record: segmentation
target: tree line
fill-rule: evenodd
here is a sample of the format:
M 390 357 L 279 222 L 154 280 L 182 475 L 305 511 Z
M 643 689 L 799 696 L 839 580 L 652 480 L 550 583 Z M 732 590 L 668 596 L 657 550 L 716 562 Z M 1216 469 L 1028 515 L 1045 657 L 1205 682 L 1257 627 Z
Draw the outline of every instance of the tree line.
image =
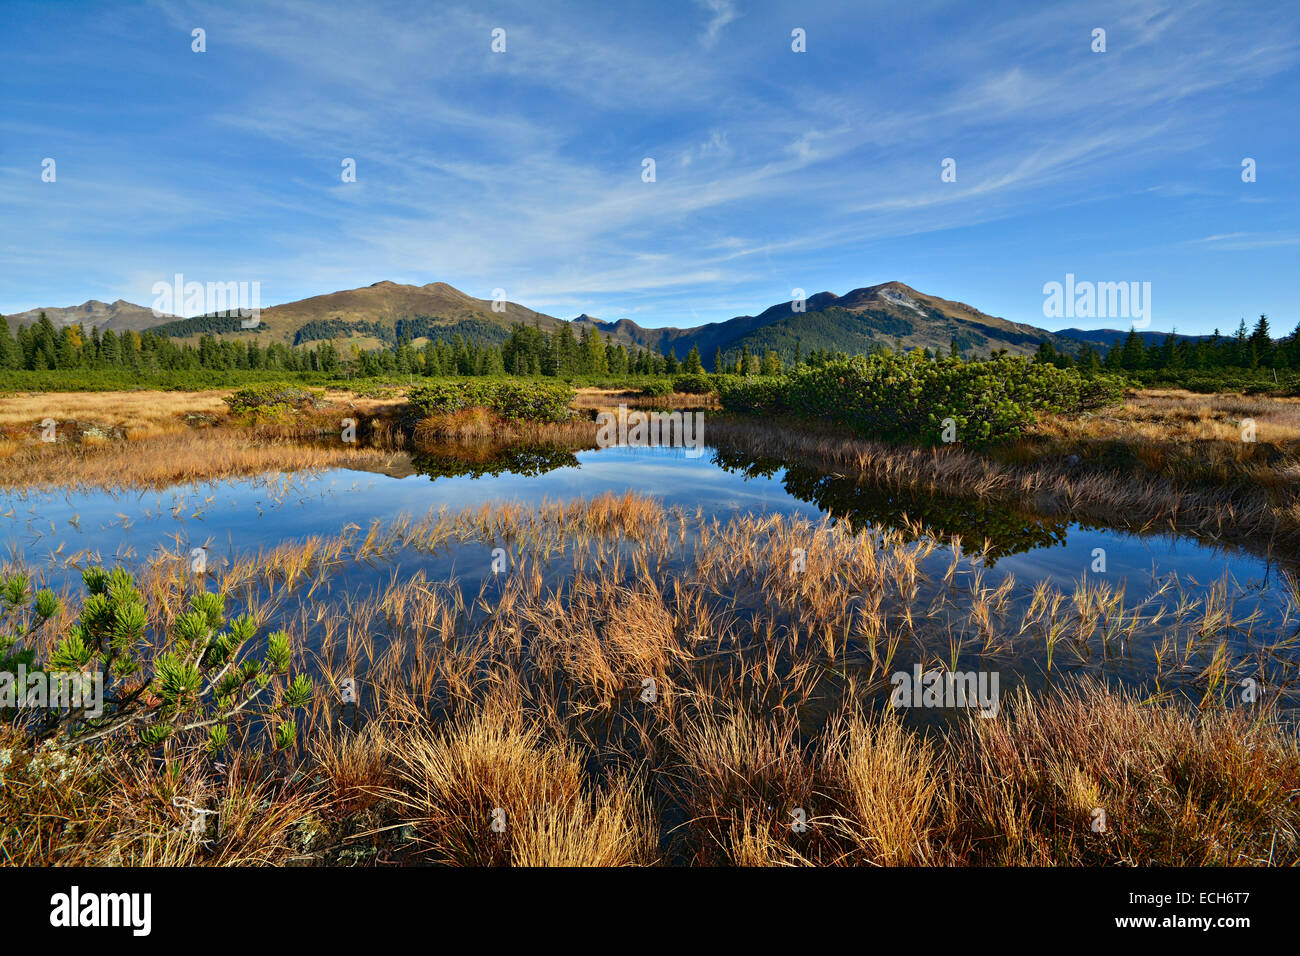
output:
M 262 346 L 255 338 L 229 339 L 202 333 L 197 344 L 179 343 L 153 330 L 116 332 L 72 325 L 57 328 L 43 312 L 37 322 L 13 332 L 0 315 L 0 370 L 125 370 L 141 373 L 195 370 L 254 370 L 323 372 L 342 375 L 379 376 L 383 374 L 573 376 L 670 375 L 704 371 L 696 348 L 682 361 L 671 350 L 666 354 L 612 342 L 586 325 L 577 336 L 572 326 L 564 325 L 552 333 L 517 323 L 501 344 L 467 339 L 457 331 L 449 341 L 430 339 L 418 347 L 404 334 L 394 346 L 365 350 L 354 345 L 345 352 L 328 339 L 296 347 L 274 342 Z
M 684 359 L 652 349 L 616 343 L 589 326 L 563 325 L 551 332 L 517 323 L 500 345 L 455 333 L 449 340 L 430 338 L 417 347 L 406 333 L 399 336 L 395 345 L 365 350 L 354 345 L 342 350 L 328 339 L 298 346 L 201 335 L 197 344 L 180 344 L 154 330 L 116 332 L 72 325 L 56 328 L 43 312 L 37 322 L 13 332 L 0 315 L 0 370 L 124 370 L 142 373 L 194 370 L 261 370 L 373 377 L 386 375 L 600 377 L 699 374 L 707 371 L 695 346 Z M 1300 370 L 1300 325 L 1288 336 L 1274 341 L 1266 314 L 1250 330 L 1243 319 L 1234 334 L 1189 337 L 1170 332 L 1159 344 L 1149 345 L 1135 329 L 1107 350 L 1084 343 L 1074 355 L 1042 342 L 1036 360 L 1063 368 L 1076 367 L 1083 371 L 1135 372 L 1153 370 L 1168 373 L 1230 369 Z M 780 353 L 767 348 L 761 356 L 746 345 L 728 354 L 718 347 L 708 372 L 748 375 L 777 375 L 786 370 Z M 793 366 L 818 366 L 850 357 L 845 352 L 818 348 L 804 356 L 796 345 Z M 954 339 L 952 355 L 962 355 Z
M 1219 369 L 1256 369 L 1300 370 L 1300 323 L 1290 335 L 1278 340 L 1273 339 L 1267 315 L 1261 315 L 1251 330 L 1242 319 L 1235 333 L 1226 337 L 1216 328 L 1211 336 L 1192 337 L 1180 336 L 1173 330 L 1158 344 L 1149 345 L 1134 328 L 1124 339 L 1103 352 L 1085 343 L 1076 356 L 1059 351 L 1048 341 L 1039 346 L 1037 360 L 1061 367 L 1077 366 L 1086 370 L 1119 372 L 1156 371 L 1209 371 Z

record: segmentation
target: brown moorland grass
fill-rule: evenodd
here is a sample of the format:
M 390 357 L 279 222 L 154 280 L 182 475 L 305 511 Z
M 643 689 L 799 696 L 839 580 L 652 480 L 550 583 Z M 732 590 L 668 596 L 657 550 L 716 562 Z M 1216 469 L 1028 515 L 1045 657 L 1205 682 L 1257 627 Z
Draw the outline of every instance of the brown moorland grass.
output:
M 1160 476 L 1195 486 L 1252 486 L 1275 492 L 1294 487 L 1300 475 L 1300 398 L 1222 394 L 1205 395 L 1176 390 L 1129 391 L 1121 405 L 1093 412 L 1043 417 L 1021 440 L 1002 450 L 1004 460 L 1022 462 L 1075 455 L 1083 464 L 1142 475 Z
M 1172 611 L 1127 601 L 1122 593 L 1039 588 L 1024 596 L 933 542 L 854 534 L 843 524 L 741 514 L 722 524 L 625 494 L 543 505 L 478 507 L 282 546 L 221 569 L 212 584 L 268 626 L 285 626 L 319 679 L 294 747 L 274 754 L 257 728 L 236 736 L 226 753 L 207 754 L 200 737 L 178 736 L 159 762 L 113 740 L 96 750 L 32 750 L 15 725 L 0 731 L 0 859 L 17 863 L 294 863 L 878 865 L 983 864 L 1300 864 L 1300 749 L 1281 707 L 1287 684 L 1272 667 L 1295 652 L 1275 623 L 1251 624 L 1217 596 L 1168 595 Z M 959 710 L 928 724 L 882 706 L 889 675 L 917 660 L 929 667 L 1007 668 L 1016 653 L 1045 654 L 1054 643 L 1056 656 L 1091 676 L 1013 692 L 991 720 Z M 451 581 L 398 573 L 376 589 L 328 597 L 322 578 L 401 550 L 508 541 L 511 571 L 473 595 Z M 139 569 L 152 621 L 174 617 L 196 585 L 182 554 Z M 1124 660 L 1163 641 L 1166 648 L 1140 691 L 1103 684 L 1102 659 Z M 1267 666 L 1268 701 L 1244 706 L 1228 689 Z M 68 594 L 69 608 L 39 641 L 42 651 L 74 617 L 79 595 Z M 355 679 L 360 703 L 341 707 L 337 691 L 344 677 Z M 188 829 L 196 807 L 214 812 L 197 835 Z M 793 573 L 789 555 L 796 544 L 806 551 L 807 569 Z
M 1040 513 L 1120 525 L 1135 530 L 1171 530 L 1260 548 L 1300 546 L 1300 399 L 1195 394 L 1165 390 L 1129 394 L 1123 406 L 1101 412 L 1045 418 L 1020 440 L 983 455 L 956 447 L 929 449 L 871 442 L 804 422 L 775 422 L 711 415 L 708 439 L 754 456 L 802 461 L 878 486 L 1002 501 Z M 396 393 L 377 398 L 330 392 L 324 407 L 305 410 L 288 420 L 245 424 L 212 415 L 221 392 L 199 393 L 107 393 L 128 403 L 114 418 L 104 393 L 26 396 L 0 400 L 0 425 L 12 438 L 0 440 L 0 457 L 6 458 L 0 486 L 157 488 L 175 482 L 339 466 L 385 471 L 398 466 L 390 453 L 410 444 L 396 420 L 404 400 Z M 597 426 L 583 419 L 555 425 L 511 426 L 508 434 L 480 413 L 471 412 L 417 425 L 412 448 L 452 435 L 469 442 L 544 441 L 591 448 Z M 62 407 L 85 417 L 59 433 L 69 439 L 46 445 L 35 438 L 41 414 Z M 588 389 L 581 394 L 592 408 L 604 407 L 615 392 Z M 340 428 L 344 417 L 357 420 L 358 442 L 343 443 Z M 1241 441 L 1246 419 L 1254 423 L 1254 442 Z
M 450 438 L 468 441 L 561 443 L 594 448 L 596 425 L 586 418 L 564 423 L 517 425 L 491 420 L 482 409 L 419 423 L 410 437 L 401 418 L 407 407 L 399 389 L 372 396 L 343 390 L 325 390 L 322 402 L 273 417 L 234 416 L 222 400 L 229 392 L 46 393 L 0 397 L 0 488 L 157 488 L 194 481 L 344 467 L 366 470 L 402 470 L 395 452 L 420 450 L 425 442 Z M 53 417 L 55 442 L 41 441 L 41 422 Z M 344 441 L 344 426 L 350 419 L 356 441 Z
M 222 865 L 420 861 L 456 865 L 1091 865 L 1187 866 L 1294 865 L 1300 861 L 1300 816 L 1293 797 L 1300 787 L 1300 753 L 1295 736 L 1276 723 L 1231 711 L 1200 713 L 1086 683 L 1038 696 L 1022 693 L 994 719 L 966 718 L 946 733 L 926 735 L 889 714 L 849 712 L 802 741 L 760 718 L 697 723 L 687 716 L 662 728 L 674 756 L 647 770 L 603 778 L 584 769 L 577 738 L 549 742 L 550 728 L 530 712 L 506 711 L 489 700 L 465 706 L 455 721 L 396 724 L 380 717 L 385 758 L 345 769 L 349 779 L 366 781 L 367 810 L 331 798 L 330 787 L 290 782 L 327 773 L 306 755 L 279 769 L 255 758 L 219 773 L 200 749 L 173 753 L 171 770 L 117 748 L 54 765 L 7 738 L 0 749 L 5 775 L 0 857 L 7 865 Z M 195 807 L 211 812 L 193 829 Z M 666 818 L 662 806 L 680 807 Z
M 672 393 L 662 396 L 647 396 L 635 389 L 609 389 L 588 387 L 577 389 L 573 405 L 576 409 L 615 411 L 620 404 L 636 409 L 716 409 L 720 406 L 716 393 Z
M 709 442 L 756 457 L 808 463 L 877 487 L 999 501 L 1045 515 L 1066 517 L 1139 531 L 1170 531 L 1262 549 L 1300 546 L 1300 463 L 1295 456 L 1300 449 L 1289 446 L 1281 459 L 1271 450 L 1262 456 L 1221 441 L 1214 446 L 1224 451 L 1218 462 L 1237 461 L 1238 480 L 1210 482 L 1205 458 L 1180 470 L 1158 451 L 1144 452 L 1138 438 L 1116 438 L 1112 446 L 1127 449 L 1125 455 L 1162 462 L 1157 472 L 1101 460 L 1069 461 L 1066 456 L 1078 445 L 1032 445 L 1033 437 L 996 453 L 981 454 L 955 446 L 927 448 L 880 443 L 800 422 L 762 421 L 720 416 L 708 422 Z
M 224 400 L 234 390 L 217 389 L 196 392 L 140 390 L 136 391 L 13 393 L 0 397 L 0 435 L 14 439 L 35 437 L 43 420 L 51 418 L 57 423 L 72 422 L 90 423 L 134 439 L 184 431 L 189 428 L 228 423 L 230 410 Z M 406 404 L 401 395 L 367 396 L 348 390 L 327 389 L 323 392 L 326 405 L 333 410 L 373 418 L 387 416 Z
M 0 397 L 0 488 L 53 487 L 158 488 L 180 483 L 251 475 L 344 467 L 383 470 L 393 463 L 393 453 L 407 442 L 395 419 L 406 403 L 399 395 L 367 396 L 344 390 L 325 390 L 323 404 L 298 411 L 288 418 L 255 421 L 231 415 L 223 399 L 230 391 L 200 392 L 39 393 Z M 40 441 L 41 421 L 54 419 L 54 442 Z M 348 418 L 356 424 L 356 442 L 343 441 L 343 426 Z
M 1065 689 L 1058 697 L 1042 699 L 1023 692 L 1009 705 L 1006 719 L 969 721 L 949 751 L 950 771 L 958 781 L 969 775 L 984 785 L 957 789 L 950 825 L 960 842 L 1000 865 L 1072 863 L 1144 866 L 1271 865 L 1294 862 L 1300 835 L 1294 799 L 1300 791 L 1300 753 L 1295 736 L 1240 708 L 1195 712 L 1173 706 L 1152 706 L 1132 695 L 1111 693 L 1087 684 Z
M 209 390 L 197 392 L 163 391 L 74 392 L 60 393 L 25 393 L 7 394 L 0 398 L 0 433 L 13 438 L 28 437 L 39 431 L 41 421 L 52 417 L 56 422 L 71 421 L 94 422 L 123 431 L 129 439 L 185 430 L 185 416 L 201 416 L 211 419 L 224 418 L 227 408 L 222 399 L 230 390 Z
M 34 443 L 10 451 L 0 470 L 0 488 L 162 488 L 178 484 L 269 473 L 305 471 L 331 467 L 380 468 L 394 457 L 394 451 L 350 444 L 307 444 L 252 436 L 243 429 L 212 428 L 201 431 L 187 430 L 136 439 L 128 443 L 61 445 Z
M 1032 431 L 1048 435 L 1106 437 L 1136 433 L 1143 440 L 1180 442 L 1215 441 L 1241 444 L 1241 423 L 1249 418 L 1257 424 L 1258 441 L 1267 441 L 1279 446 L 1300 442 L 1300 397 L 1250 396 L 1231 393 L 1204 394 L 1175 389 L 1152 389 L 1127 392 L 1122 403 L 1116 407 L 1074 415 L 1045 416 Z

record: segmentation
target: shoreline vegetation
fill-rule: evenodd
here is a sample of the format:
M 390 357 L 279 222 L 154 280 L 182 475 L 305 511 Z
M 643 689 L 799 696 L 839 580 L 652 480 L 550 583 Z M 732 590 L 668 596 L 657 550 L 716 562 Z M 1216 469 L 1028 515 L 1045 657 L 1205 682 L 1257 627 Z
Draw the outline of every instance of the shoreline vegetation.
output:
M 1143 598 L 1082 576 L 1073 589 L 985 584 L 983 568 L 951 543 L 894 530 L 862 536 L 846 522 L 740 514 L 722 523 L 630 493 L 528 505 L 495 504 L 283 543 L 199 575 L 180 552 L 129 570 L 88 568 L 85 590 L 43 591 L 37 570 L 0 562 L 0 656 L 46 670 L 112 662 L 109 695 L 173 730 L 127 730 L 76 743 L 105 726 L 71 714 L 54 730 L 28 709 L 0 720 L 0 857 L 10 864 L 889 865 L 1300 865 L 1300 751 L 1293 713 L 1300 583 L 1282 567 L 1283 633 L 1233 609 L 1226 582 L 1195 596 L 1168 582 Z M 817 468 L 855 487 L 996 502 L 1037 513 L 1287 553 L 1300 539 L 1300 399 L 1121 388 L 1120 382 L 1014 358 L 975 363 L 880 355 L 783 374 L 574 390 L 564 382 L 482 377 L 338 389 L 271 381 L 199 392 L 43 393 L 0 398 L 0 488 L 129 489 L 335 466 L 381 470 L 420 458 L 429 473 L 488 473 L 520 443 L 543 457 L 596 447 L 596 412 L 622 405 L 706 410 L 706 442 L 739 462 Z M 923 713 L 888 706 L 891 675 L 916 667 L 948 673 L 1007 669 L 1000 711 Z M 486 567 L 494 547 L 509 559 L 474 590 L 417 572 L 353 593 L 331 587 L 352 565 L 406 552 L 476 554 Z M 230 709 L 264 677 L 266 711 Z M 945 417 L 972 436 L 971 444 L 944 440 Z M 1244 704 L 1238 686 L 1254 680 L 1271 692 Z M 121 609 L 131 623 L 127 639 L 111 625 Z
M 642 389 L 573 389 L 561 384 L 491 383 L 469 380 L 351 392 L 264 383 L 228 393 L 42 393 L 0 399 L 0 488 L 158 488 L 177 483 L 336 467 L 382 470 L 398 468 L 412 453 L 474 443 L 553 445 L 574 451 L 596 447 L 596 412 L 623 404 L 639 408 L 705 409 L 708 441 L 750 458 L 815 465 L 868 486 L 996 502 L 1053 517 L 1106 524 L 1138 532 L 1167 531 L 1266 551 L 1300 547 L 1300 399 L 1259 395 L 1203 395 L 1167 389 L 1110 394 L 1104 404 L 1050 411 L 1001 411 L 1007 433 L 973 448 L 962 442 L 925 444 L 867 438 L 854 429 L 777 404 L 754 416 L 752 391 L 771 392 L 771 382 L 753 382 L 741 403 L 724 383 L 722 409 L 713 393 L 644 394 Z M 53 424 L 51 441 L 42 441 L 42 422 Z M 353 441 L 344 440 L 345 422 L 353 423 Z
M 1045 585 L 1017 600 L 1012 582 L 985 588 L 979 568 L 932 542 L 857 535 L 841 523 L 742 514 L 723 524 L 628 493 L 532 506 L 481 506 L 281 545 L 207 575 L 195 575 L 184 553 L 148 565 L 136 580 L 88 572 L 87 587 L 143 609 L 134 646 L 144 668 L 115 677 L 109 699 L 153 678 L 156 715 L 190 725 L 149 744 L 125 732 L 88 746 L 25 743 L 49 727 L 28 711 L 0 730 L 0 851 L 9 864 L 884 865 L 1288 865 L 1300 862 L 1300 748 L 1277 693 L 1245 705 L 1235 691 L 1245 674 L 1282 689 L 1295 683 L 1292 642 L 1235 617 L 1219 600 L 1166 593 L 1167 611 L 1084 581 L 1072 596 Z M 238 715 L 218 737 L 208 716 L 229 704 L 176 699 L 161 659 L 181 653 L 196 630 L 193 608 L 218 621 L 216 667 L 263 659 L 286 676 L 262 712 Z M 1008 689 L 992 718 L 961 708 L 923 712 L 884 706 L 895 671 L 1006 667 L 1010 654 L 1030 651 L 1040 676 Z M 493 545 L 510 554 L 506 572 L 486 577 L 477 595 L 420 573 L 326 600 L 326 580 L 400 549 L 476 548 L 485 562 Z M 5 628 L 41 663 L 65 654 L 74 623 L 94 645 L 93 594 L 17 595 L 7 568 Z M 1124 659 L 1147 643 L 1160 652 L 1151 677 L 1122 677 Z M 806 548 L 806 568 L 792 574 L 792 548 Z M 284 639 L 258 640 L 273 617 Z M 196 834 L 191 806 L 208 812 Z

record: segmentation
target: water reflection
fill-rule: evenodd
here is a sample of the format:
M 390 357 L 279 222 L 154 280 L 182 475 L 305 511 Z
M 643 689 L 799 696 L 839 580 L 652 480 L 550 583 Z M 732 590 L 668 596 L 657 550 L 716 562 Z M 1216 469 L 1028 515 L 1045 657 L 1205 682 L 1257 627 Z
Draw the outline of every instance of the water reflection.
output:
M 822 513 L 846 519 L 856 528 L 896 528 L 910 537 L 928 536 L 948 544 L 957 537 L 968 554 L 989 543 L 985 562 L 1027 584 L 1046 581 L 1071 591 L 1085 572 L 1095 577 L 1094 556 L 1101 549 L 1107 557 L 1105 581 L 1145 595 L 1167 574 L 1202 583 L 1228 578 L 1246 583 L 1267 581 L 1279 562 L 1169 534 L 1139 535 L 1107 527 L 1085 526 L 978 499 L 920 493 L 862 484 L 847 476 L 751 453 L 743 444 L 716 441 L 705 457 L 688 457 L 681 448 L 597 448 L 592 441 L 503 442 L 463 441 L 422 445 L 411 454 L 400 453 L 371 472 L 342 469 L 192 483 L 154 492 L 28 491 L 0 493 L 0 545 L 10 564 L 47 565 L 52 582 L 75 576 L 75 568 L 90 561 L 131 562 L 163 551 L 216 548 L 233 557 L 316 535 L 333 535 L 350 524 L 362 527 L 445 508 L 453 510 L 509 502 L 525 504 L 630 492 L 655 497 L 663 504 L 725 523 L 735 515 L 772 513 L 817 519 Z
M 432 479 L 465 477 L 476 479 L 488 476 L 495 477 L 505 474 L 535 477 L 560 468 L 578 468 L 580 463 L 574 453 L 575 447 L 557 443 L 523 443 L 513 444 L 452 442 L 441 445 L 426 445 L 411 455 L 411 464 L 414 471 Z
M 978 548 L 986 540 L 989 546 L 985 563 L 992 565 L 1000 557 L 1064 544 L 1071 522 L 1036 515 L 985 500 L 930 493 L 923 495 L 902 494 L 898 490 L 866 485 L 854 478 L 769 458 L 755 457 L 740 446 L 719 442 L 712 459 L 721 468 L 751 478 L 772 478 L 778 475 L 786 491 L 795 498 L 815 504 L 824 513 L 849 520 L 855 530 L 873 526 L 911 530 L 944 540 L 961 539 L 970 547 Z

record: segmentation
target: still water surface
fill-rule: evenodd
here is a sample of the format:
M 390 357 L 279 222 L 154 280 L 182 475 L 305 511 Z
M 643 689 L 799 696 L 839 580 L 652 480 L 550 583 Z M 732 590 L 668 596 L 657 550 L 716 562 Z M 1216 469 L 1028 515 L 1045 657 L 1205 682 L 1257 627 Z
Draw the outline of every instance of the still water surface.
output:
M 322 472 L 215 481 L 144 492 L 25 492 L 0 494 L 0 538 L 9 553 L 55 590 L 79 590 L 79 571 L 66 560 L 77 554 L 76 565 L 119 563 L 138 566 L 162 549 L 176 555 L 204 546 L 210 566 L 310 536 L 339 534 L 349 523 L 357 526 L 489 503 L 555 501 L 630 491 L 724 522 L 736 514 L 773 512 L 816 520 L 825 514 L 847 519 L 859 530 L 901 527 L 920 521 L 947 546 L 959 535 L 965 554 L 992 543 L 982 570 L 992 588 L 1009 572 L 1023 600 L 1038 582 L 1047 581 L 1069 594 L 1085 572 L 1089 580 L 1123 588 L 1128 605 L 1138 604 L 1165 582 L 1176 580 L 1179 594 L 1197 596 L 1215 587 L 1227 589 L 1236 617 L 1258 613 L 1251 640 L 1293 637 L 1296 617 L 1279 562 L 1268 556 L 1218 548 L 1170 534 L 1145 535 L 1048 519 L 962 499 L 917 498 L 903 493 L 861 487 L 848 478 L 794 465 L 749 459 L 731 449 L 690 456 L 683 449 L 621 447 L 585 450 L 519 447 L 472 465 L 451 450 L 396 457 L 388 473 L 333 469 Z M 331 582 L 313 600 L 357 595 L 418 572 L 431 581 L 453 577 L 470 596 L 490 577 L 484 546 L 454 546 L 433 554 L 408 550 L 334 571 Z M 1138 654 L 1129 667 L 1149 666 L 1147 654 Z M 1105 574 L 1094 572 L 1099 551 L 1104 551 Z M 562 561 L 547 576 L 554 582 L 565 572 Z M 946 556 L 927 569 L 942 575 Z

